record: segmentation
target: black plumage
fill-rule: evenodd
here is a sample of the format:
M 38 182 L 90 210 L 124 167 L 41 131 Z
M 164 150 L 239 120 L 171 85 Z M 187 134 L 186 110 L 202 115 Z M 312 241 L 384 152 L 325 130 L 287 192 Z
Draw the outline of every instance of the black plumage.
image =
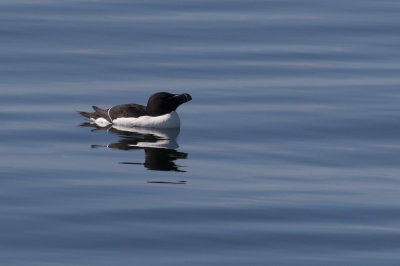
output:
M 137 118 L 143 116 L 158 116 L 170 113 L 178 108 L 178 106 L 182 104 L 191 100 L 192 98 L 188 93 L 180 94 L 173 94 L 166 92 L 160 92 L 154 94 L 150 97 L 146 106 L 138 104 L 126 104 L 118 105 L 114 106 L 109 109 L 103 109 L 93 105 L 94 113 L 84 112 L 78 112 L 83 116 L 94 120 L 101 117 L 112 123 L 112 121 L 118 118 L 125 118 L 130 117 Z

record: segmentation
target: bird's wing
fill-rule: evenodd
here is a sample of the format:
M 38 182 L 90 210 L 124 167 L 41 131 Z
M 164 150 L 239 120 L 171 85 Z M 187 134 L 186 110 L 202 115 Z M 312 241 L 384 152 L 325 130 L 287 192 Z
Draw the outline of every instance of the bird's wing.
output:
M 148 115 L 146 111 L 146 107 L 142 105 L 136 104 L 125 104 L 121 105 L 118 105 L 113 107 L 108 110 L 107 111 L 107 116 L 109 116 L 112 120 L 123 117 L 138 117 L 146 115 Z

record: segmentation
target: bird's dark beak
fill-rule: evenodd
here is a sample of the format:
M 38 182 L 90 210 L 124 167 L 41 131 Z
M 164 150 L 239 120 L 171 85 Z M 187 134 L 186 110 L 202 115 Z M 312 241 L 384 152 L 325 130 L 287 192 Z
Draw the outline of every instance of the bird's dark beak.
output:
M 176 94 L 170 98 L 170 103 L 174 110 L 179 106 L 184 103 L 191 101 L 192 99 L 191 95 L 187 94 L 188 93 L 185 93 L 181 94 Z
M 182 94 L 182 96 L 184 96 L 186 100 L 186 102 L 188 102 L 192 100 L 192 98 L 190 94 L 186 93 Z
M 192 100 L 191 94 L 190 96 L 188 93 L 184 93 L 182 94 L 176 94 L 171 98 L 179 99 L 180 104 L 187 102 L 191 100 Z

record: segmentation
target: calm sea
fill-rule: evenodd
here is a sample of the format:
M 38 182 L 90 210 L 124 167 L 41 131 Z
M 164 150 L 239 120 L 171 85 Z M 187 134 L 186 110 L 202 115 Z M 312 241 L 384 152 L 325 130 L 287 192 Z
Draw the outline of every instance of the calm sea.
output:
M 1 0 L 0 9 L 0 265 L 7 265 L 292 265 L 375 265 L 400 265 L 400 1 L 344 0 L 251 0 L 173 1 L 83 0 Z M 178 108 L 182 124 L 180 130 L 163 130 L 97 128 L 86 125 L 76 110 L 88 111 L 94 104 L 104 108 L 123 103 L 145 103 L 150 95 L 159 91 L 191 94 L 194 99 Z

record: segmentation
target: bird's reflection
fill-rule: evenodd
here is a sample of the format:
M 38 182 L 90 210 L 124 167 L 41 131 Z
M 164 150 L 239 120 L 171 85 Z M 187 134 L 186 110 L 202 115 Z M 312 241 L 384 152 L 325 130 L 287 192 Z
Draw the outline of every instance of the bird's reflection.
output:
M 150 170 L 166 171 L 187 172 L 180 169 L 181 167 L 174 162 L 179 159 L 187 159 L 187 153 L 177 151 L 178 145 L 176 141 L 179 134 L 179 129 L 156 129 L 138 128 L 124 127 L 113 125 L 105 127 L 100 127 L 90 123 L 84 123 L 79 126 L 88 127 L 93 127 L 92 131 L 101 130 L 105 130 L 119 136 L 119 141 L 117 142 L 106 145 L 92 145 L 92 148 L 107 147 L 112 149 L 125 150 L 145 150 L 145 159 L 144 163 L 140 162 L 119 162 L 123 164 L 142 165 Z

